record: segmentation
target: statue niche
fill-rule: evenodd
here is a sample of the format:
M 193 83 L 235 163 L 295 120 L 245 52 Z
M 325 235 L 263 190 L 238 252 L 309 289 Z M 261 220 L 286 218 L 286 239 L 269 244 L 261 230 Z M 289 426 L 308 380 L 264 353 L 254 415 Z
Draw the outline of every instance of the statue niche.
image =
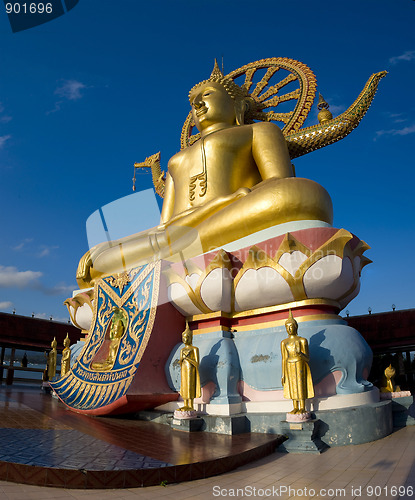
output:
M 121 309 L 115 311 L 115 313 L 109 326 L 109 331 L 107 332 L 107 336 L 102 347 L 97 353 L 96 357 L 91 364 L 91 369 L 95 371 L 108 371 L 112 369 L 116 360 L 121 340 L 124 334 L 126 319 Z

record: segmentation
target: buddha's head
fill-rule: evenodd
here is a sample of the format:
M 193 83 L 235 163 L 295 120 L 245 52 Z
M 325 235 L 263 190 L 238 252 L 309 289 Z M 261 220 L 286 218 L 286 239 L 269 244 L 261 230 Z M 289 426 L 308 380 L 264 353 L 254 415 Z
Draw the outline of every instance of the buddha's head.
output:
M 224 77 L 215 60 L 215 66 L 209 79 L 201 82 L 194 86 L 189 93 L 189 98 L 192 109 L 193 118 L 196 126 L 200 132 L 210 126 L 219 123 L 230 126 L 243 124 L 246 111 L 249 109 L 249 100 L 247 92 L 230 78 Z
M 57 342 L 55 336 L 53 340 L 51 343 L 51 345 L 52 349 L 56 349 L 57 347 Z
M 187 323 L 186 324 L 186 328 L 184 332 L 182 334 L 182 340 L 185 345 L 191 345 L 192 343 L 193 338 L 193 334 L 189 327 Z
M 298 324 L 294 317 L 293 318 L 292 313 L 290 309 L 289 316 L 289 317 L 285 323 L 286 330 L 289 335 L 297 335 L 298 328 Z

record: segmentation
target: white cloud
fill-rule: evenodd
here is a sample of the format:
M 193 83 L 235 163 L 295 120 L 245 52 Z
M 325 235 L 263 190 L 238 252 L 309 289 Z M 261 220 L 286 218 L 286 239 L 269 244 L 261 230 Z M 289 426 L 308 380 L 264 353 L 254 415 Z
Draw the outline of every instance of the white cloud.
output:
M 49 246 L 43 245 L 39 248 L 41 249 L 38 255 L 39 258 L 45 257 L 50 255 L 51 251 L 56 249 L 60 247 L 58 246 Z
M 12 117 L 7 115 L 3 115 L 5 116 L 0 116 L 0 123 L 7 123 L 12 120 Z M 5 110 L 5 109 L 2 103 L 0 103 L 0 114 L 2 114 Z
M 43 287 L 42 290 L 46 295 L 63 295 L 72 296 L 72 292 L 79 287 L 76 286 L 78 285 L 67 285 L 63 283 L 58 283 L 58 284 L 50 288 Z
M 329 104 L 329 111 L 331 111 L 334 117 L 338 116 L 340 114 L 345 111 L 346 107 L 342 105 L 335 105 Z
M 33 238 L 27 238 L 22 241 L 22 242 L 17 245 L 13 247 L 10 248 L 15 251 L 20 251 L 24 248 L 25 248 L 27 244 L 33 241 Z
M 59 295 L 67 297 L 72 295 L 73 290 L 77 288 L 77 284 L 68 285 L 62 282 L 52 286 L 43 285 L 39 280 L 43 275 L 43 273 L 39 271 L 33 271 L 29 270 L 25 271 L 19 271 L 15 266 L 0 266 L 0 288 L 12 288 L 36 290 L 46 295 L 51 296 Z
M 1 301 L 0 304 L 0 308 L 1 310 L 10 309 L 13 305 L 13 303 L 9 301 Z
M 55 94 L 65 99 L 72 100 L 77 100 L 82 98 L 81 90 L 87 87 L 79 81 L 73 80 L 65 80 L 62 85 L 55 90 Z
M 376 136 L 375 140 L 380 137 L 384 135 L 401 136 L 405 136 L 410 134 L 415 133 L 415 125 L 411 125 L 413 126 L 410 126 L 399 129 L 380 130 L 376 132 Z
M 388 61 L 392 64 L 396 64 L 402 61 L 408 61 L 415 60 L 415 50 L 411 50 L 413 51 L 406 51 L 402 54 L 398 56 L 391 57 Z
M 7 140 L 8 140 L 13 136 L 9 135 L 3 135 L 5 136 L 0 136 L 0 148 L 1 150 L 4 146 Z
M 50 314 L 48 317 L 46 313 L 35 313 L 34 316 L 35 318 L 42 319 L 48 319 L 50 318 Z
M 16 267 L 10 266 L 0 266 L 0 288 L 19 288 L 19 289 L 28 287 L 32 288 L 38 285 L 37 281 L 43 274 L 42 272 L 32 271 L 19 271 Z
M 394 135 L 406 135 L 410 134 L 415 133 L 415 125 L 411 125 L 413 126 L 405 127 L 402 129 L 394 130 L 393 136 Z
M 60 111 L 61 107 L 62 101 L 59 101 L 55 103 L 55 107 L 53 109 L 46 112 L 47 115 Z
M 51 316 L 52 318 L 52 320 L 57 322 L 68 323 L 68 321 L 69 317 L 56 316 L 56 317 L 50 314 L 42 313 L 35 313 L 34 317 L 37 318 L 41 319 L 45 319 L 50 320 Z
M 36 251 L 33 245 L 28 245 L 34 241 L 33 238 L 26 238 L 15 246 L 12 246 L 11 249 L 17 252 L 23 251 L 30 252 L 34 255 L 39 258 L 47 257 L 47 256 L 51 255 L 52 251 L 57 249 L 60 247 L 56 245 L 38 245 Z

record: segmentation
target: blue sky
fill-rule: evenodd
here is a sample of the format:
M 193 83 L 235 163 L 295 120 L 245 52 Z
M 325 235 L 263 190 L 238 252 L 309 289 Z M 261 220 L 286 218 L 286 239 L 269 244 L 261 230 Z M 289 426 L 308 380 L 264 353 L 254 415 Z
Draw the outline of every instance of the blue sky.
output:
M 210 75 L 214 58 L 224 57 L 225 73 L 264 57 L 289 57 L 306 63 L 317 76 L 318 88 L 337 115 L 352 103 L 372 73 L 387 69 L 374 102 L 359 127 L 341 142 L 295 160 L 297 176 L 313 178 L 328 190 L 334 202 L 334 225 L 353 232 L 373 248 L 365 254 L 374 262 L 363 270 L 361 294 L 347 307 L 351 315 L 366 313 L 369 306 L 376 312 L 390 310 L 393 302 L 399 309 L 414 308 L 414 170 L 415 108 L 413 96 L 415 74 L 414 0 L 288 1 L 203 0 L 197 1 L 80 0 L 77 6 L 62 17 L 38 27 L 12 34 L 5 11 L 0 11 L 0 230 L 0 310 L 65 320 L 68 316 L 62 303 L 76 286 L 75 273 L 79 259 L 87 249 L 86 220 L 98 208 L 132 193 L 133 163 L 161 150 L 163 168 L 180 146 L 180 131 L 189 108 L 187 93 L 194 84 Z M 151 178 L 139 176 L 140 189 L 151 188 Z M 316 121 L 316 110 L 312 110 L 308 124 Z M 130 223 L 136 222 L 130 209 Z

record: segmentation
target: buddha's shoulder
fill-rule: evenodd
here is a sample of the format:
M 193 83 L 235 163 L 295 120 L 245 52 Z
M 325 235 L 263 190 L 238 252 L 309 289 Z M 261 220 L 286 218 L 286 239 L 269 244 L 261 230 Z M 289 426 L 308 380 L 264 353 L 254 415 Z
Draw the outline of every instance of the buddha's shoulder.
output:
M 175 154 L 169 159 L 169 166 L 172 166 L 181 162 L 183 158 L 184 158 L 188 157 L 189 153 L 191 153 L 193 146 L 190 146 L 186 148 L 179 151 Z
M 256 122 L 252 124 L 249 125 L 251 126 L 254 133 L 265 133 L 282 134 L 281 129 L 275 124 L 271 122 Z

